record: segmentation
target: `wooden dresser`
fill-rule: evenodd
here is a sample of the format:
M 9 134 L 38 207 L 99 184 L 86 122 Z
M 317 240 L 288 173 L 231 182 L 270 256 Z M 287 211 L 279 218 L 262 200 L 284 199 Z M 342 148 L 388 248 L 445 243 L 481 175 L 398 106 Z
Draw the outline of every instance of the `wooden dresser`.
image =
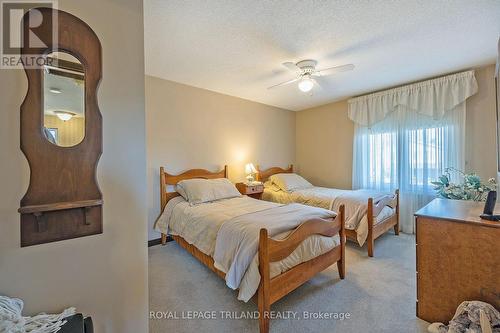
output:
M 430 322 L 439 322 L 448 323 L 452 318 L 459 304 L 466 300 L 478 300 L 488 302 L 500 310 L 500 223 L 479 219 L 485 204 L 479 202 L 436 199 L 416 213 L 416 259 L 417 281 L 417 317 Z

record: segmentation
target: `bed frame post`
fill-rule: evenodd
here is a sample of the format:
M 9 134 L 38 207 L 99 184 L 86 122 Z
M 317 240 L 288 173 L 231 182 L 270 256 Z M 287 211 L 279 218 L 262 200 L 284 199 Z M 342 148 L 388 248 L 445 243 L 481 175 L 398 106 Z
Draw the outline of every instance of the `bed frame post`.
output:
M 341 258 L 337 263 L 340 278 L 344 280 L 345 274 L 345 246 L 346 242 L 345 225 L 345 206 L 341 205 L 339 209 L 340 216 L 340 220 L 341 224 L 339 233 L 341 245 Z
M 166 185 L 165 180 L 166 182 L 165 176 L 164 167 L 160 167 L 160 190 L 161 208 L 161 212 L 163 212 L 163 210 L 166 204 Z
M 373 229 L 374 225 L 373 206 L 373 198 L 369 198 L 368 201 L 367 215 L 368 225 L 367 247 L 368 251 L 368 256 L 373 258 L 374 254 L 374 240 Z
M 161 207 L 160 214 L 162 213 L 166 205 L 166 181 L 165 176 L 164 167 L 160 167 L 160 191 Z M 167 239 L 167 235 L 163 233 L 161 235 L 161 244 L 165 246 Z
M 267 229 L 260 229 L 259 246 L 259 269 L 261 277 L 260 283 L 258 291 L 258 301 L 259 321 L 259 325 L 260 333 L 268 333 L 269 331 L 270 298 L 270 275 L 269 266 L 268 243 L 268 234 Z
M 399 199 L 400 194 L 399 189 L 396 189 L 395 193 L 396 197 L 396 217 L 397 221 L 394 227 L 394 229 L 395 235 L 399 235 L 400 228 L 399 221 L 399 211 L 400 197 Z

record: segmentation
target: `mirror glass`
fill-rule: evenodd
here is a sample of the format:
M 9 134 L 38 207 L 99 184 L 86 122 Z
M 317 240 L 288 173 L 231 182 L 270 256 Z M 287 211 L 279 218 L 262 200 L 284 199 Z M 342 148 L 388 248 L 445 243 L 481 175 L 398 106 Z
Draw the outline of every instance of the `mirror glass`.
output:
M 44 125 L 43 132 L 47 140 L 54 144 L 63 147 L 69 147 L 74 146 L 81 142 L 85 135 L 85 107 L 84 103 L 85 87 L 85 72 L 83 66 L 80 61 L 69 53 L 61 52 L 53 52 L 48 54 L 46 64 L 43 69 L 43 89 L 44 111 Z

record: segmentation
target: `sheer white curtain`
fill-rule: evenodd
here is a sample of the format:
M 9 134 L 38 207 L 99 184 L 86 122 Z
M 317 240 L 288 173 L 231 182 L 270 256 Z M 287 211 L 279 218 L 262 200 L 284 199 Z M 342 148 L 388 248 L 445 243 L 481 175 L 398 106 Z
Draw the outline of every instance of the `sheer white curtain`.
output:
M 414 233 L 414 212 L 432 200 L 435 196 L 431 182 L 436 180 L 448 166 L 464 170 L 466 99 L 477 91 L 477 84 L 471 71 L 399 88 L 354 99 L 349 102 L 349 116 L 355 123 L 355 133 L 353 145 L 353 189 L 366 188 L 387 191 L 400 190 L 400 224 L 403 232 Z
M 436 180 L 443 173 L 445 168 L 452 167 L 463 170 L 464 166 L 465 103 L 461 103 L 452 110 L 448 111 L 442 120 L 434 120 L 430 117 L 407 111 L 401 106 L 384 120 L 369 128 L 359 125 L 355 126 L 353 169 L 353 185 L 354 189 L 369 188 L 384 191 L 393 191 L 399 188 L 401 196 L 400 215 L 400 223 L 402 232 L 414 233 L 413 216 L 414 212 L 432 200 L 435 196 L 431 182 Z

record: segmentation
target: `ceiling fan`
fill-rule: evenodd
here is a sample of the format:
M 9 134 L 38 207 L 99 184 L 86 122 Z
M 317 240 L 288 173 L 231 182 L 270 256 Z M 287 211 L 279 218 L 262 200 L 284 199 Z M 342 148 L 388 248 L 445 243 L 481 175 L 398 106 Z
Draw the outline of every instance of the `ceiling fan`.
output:
M 284 66 L 296 74 L 296 78 L 268 87 L 270 89 L 286 85 L 298 81 L 298 88 L 303 92 L 310 92 L 315 84 L 319 85 L 317 81 L 313 77 L 326 76 L 331 75 L 336 73 L 346 71 L 353 70 L 355 66 L 352 64 L 337 66 L 319 70 L 316 69 L 317 61 L 313 60 L 302 60 L 295 64 L 291 62 L 287 62 L 283 63 L 283 67 Z

